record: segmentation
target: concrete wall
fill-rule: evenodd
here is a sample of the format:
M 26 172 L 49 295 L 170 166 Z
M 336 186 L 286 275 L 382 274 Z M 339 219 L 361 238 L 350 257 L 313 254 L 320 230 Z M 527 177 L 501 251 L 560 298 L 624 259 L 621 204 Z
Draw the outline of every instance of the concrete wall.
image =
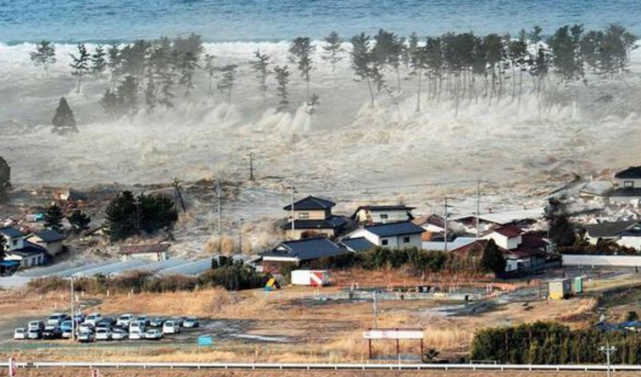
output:
M 614 256 L 592 255 L 563 255 L 563 266 L 583 266 L 587 267 L 594 266 L 609 266 L 632 267 L 641 267 L 641 256 Z

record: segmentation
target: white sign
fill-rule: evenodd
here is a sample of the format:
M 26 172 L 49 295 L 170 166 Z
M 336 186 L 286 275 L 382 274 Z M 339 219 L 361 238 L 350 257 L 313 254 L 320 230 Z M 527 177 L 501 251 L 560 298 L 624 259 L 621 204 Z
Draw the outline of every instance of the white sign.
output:
M 15 359 L 11 358 L 9 360 L 9 376 L 12 376 L 10 377 L 16 376 L 17 372 L 17 367 L 15 361 Z
M 366 339 L 423 339 L 424 335 L 423 331 L 419 330 L 370 330 L 363 332 L 363 338 Z

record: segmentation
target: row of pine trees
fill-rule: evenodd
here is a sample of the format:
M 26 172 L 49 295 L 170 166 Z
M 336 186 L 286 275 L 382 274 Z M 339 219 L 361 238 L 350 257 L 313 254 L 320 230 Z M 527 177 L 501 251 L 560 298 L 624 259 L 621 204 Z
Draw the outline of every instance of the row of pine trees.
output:
M 440 36 L 420 38 L 415 32 L 406 37 L 381 29 L 374 35 L 361 33 L 345 41 L 333 31 L 316 46 L 309 37 L 297 37 L 289 44 L 287 64 L 274 65 L 271 57 L 257 49 L 246 63 L 256 80 L 258 92 L 265 96 L 270 90 L 269 84 L 275 81 L 276 107 L 279 112 L 289 111 L 290 103 L 289 83 L 295 73 L 304 85 L 306 110 L 313 115 L 320 98 L 311 90 L 317 56 L 329 63 L 333 72 L 342 60 L 348 59 L 356 80 L 367 84 L 371 105 L 375 106 L 378 96 L 387 95 L 397 103 L 403 91 L 403 81 L 416 80 L 416 110 L 420 111 L 422 99 L 438 101 L 444 99 L 455 100 L 457 110 L 463 100 L 479 102 L 482 98 L 491 106 L 505 100 L 520 105 L 526 81 L 528 90 L 540 96 L 545 91 L 578 81 L 587 82 L 587 72 L 608 80 L 628 70 L 631 52 L 638 38 L 620 25 L 611 25 L 602 30 L 585 31 L 582 25 L 568 25 L 559 28 L 546 38 L 540 26 L 514 35 L 462 33 L 446 33 Z M 238 64 L 217 64 L 217 57 L 204 52 L 203 41 L 199 35 L 193 34 L 185 38 L 161 38 L 153 41 L 139 40 L 129 44 L 98 45 L 91 53 L 84 44 L 77 45 L 77 54 L 72 54 L 71 73 L 76 79 L 79 92 L 84 79 L 109 76 L 110 85 L 100 103 L 111 117 L 132 116 L 141 111 L 152 113 L 159 107 L 172 108 L 179 97 L 191 102 L 197 82 L 209 97 L 217 90 L 227 102 L 231 102 L 239 69 Z M 55 45 L 43 40 L 31 55 L 32 62 L 46 71 L 56 62 Z

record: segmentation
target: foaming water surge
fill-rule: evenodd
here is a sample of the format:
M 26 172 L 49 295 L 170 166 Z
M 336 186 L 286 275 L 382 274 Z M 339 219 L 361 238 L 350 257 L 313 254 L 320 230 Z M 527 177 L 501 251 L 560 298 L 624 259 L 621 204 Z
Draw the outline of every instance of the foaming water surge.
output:
M 195 180 L 221 173 L 233 178 L 244 178 L 247 173 L 247 153 L 254 152 L 259 173 L 304 183 L 307 190 L 355 189 L 364 187 L 484 178 L 510 189 L 498 195 L 508 197 L 554 186 L 574 172 L 584 174 L 639 162 L 641 152 L 635 152 L 641 137 L 641 121 L 638 112 L 641 107 L 641 48 L 633 51 L 631 72 L 609 81 L 590 76 L 587 85 L 580 83 L 551 90 L 543 100 L 532 89 L 530 78 L 525 74 L 522 101 L 512 100 L 510 85 L 500 103 L 489 106 L 486 98 L 455 100 L 443 95 L 440 101 L 429 100 L 425 83 L 420 112 L 416 112 L 417 80 L 402 70 L 402 89 L 398 93 L 395 72 L 386 72 L 392 96 L 378 92 L 375 107 L 371 107 L 366 83 L 355 81 L 347 58 L 339 63 L 336 74 L 317 54 L 312 79 L 312 91 L 320 96 L 318 111 L 313 117 L 304 109 L 305 86 L 293 66 L 290 81 L 290 111 L 278 114 L 274 77 L 269 77 L 267 97 L 260 96 L 257 81 L 247 64 L 256 48 L 272 56 L 272 64 L 286 64 L 287 42 L 271 43 L 206 43 L 206 52 L 217 56 L 217 64 L 239 64 L 231 104 L 219 91 L 207 98 L 208 78 L 202 73 L 197 77 L 192 102 L 182 101 L 173 109 L 159 108 L 153 115 L 140 111 L 133 119 L 108 120 L 98 102 L 110 84 L 109 78 L 88 78 L 78 94 L 69 66 L 73 45 L 56 45 L 58 61 L 46 75 L 28 61 L 33 44 L 0 45 L 0 153 L 12 165 L 14 182 L 57 185 L 87 185 L 112 182 L 133 183 L 169 182 L 172 177 Z M 65 136 L 52 135 L 50 123 L 59 97 L 65 95 L 76 115 L 80 134 Z M 409 188 L 404 193 L 420 198 L 433 189 Z M 548 85 L 553 89 L 557 81 L 553 77 Z M 183 92 L 175 89 L 177 99 Z

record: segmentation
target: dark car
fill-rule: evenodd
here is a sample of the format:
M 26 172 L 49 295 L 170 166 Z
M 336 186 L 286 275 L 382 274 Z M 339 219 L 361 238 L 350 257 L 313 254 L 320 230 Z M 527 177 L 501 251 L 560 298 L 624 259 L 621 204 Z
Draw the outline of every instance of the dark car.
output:
M 97 322 L 95 327 L 97 328 L 100 327 L 111 329 L 112 327 L 116 325 L 117 321 L 115 318 L 109 317 L 104 317 L 104 318 Z
M 157 328 L 162 327 L 165 321 L 165 318 L 161 317 L 154 317 L 156 318 L 152 318 L 149 322 L 149 326 Z
M 43 339 L 58 339 L 62 338 L 62 331 L 60 327 L 56 327 L 52 329 L 46 329 L 42 334 Z

